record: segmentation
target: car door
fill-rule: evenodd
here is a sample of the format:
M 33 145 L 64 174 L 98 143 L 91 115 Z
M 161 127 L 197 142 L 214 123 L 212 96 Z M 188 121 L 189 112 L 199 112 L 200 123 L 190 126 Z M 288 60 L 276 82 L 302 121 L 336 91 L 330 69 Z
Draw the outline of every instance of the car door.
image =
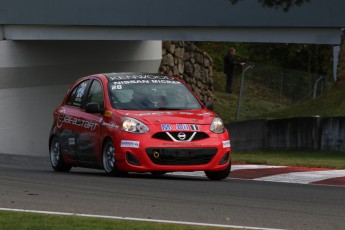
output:
M 87 90 L 92 80 L 85 80 L 76 85 L 69 95 L 65 105 L 61 107 L 60 112 L 58 116 L 58 125 L 60 136 L 60 140 L 61 148 L 62 152 L 70 158 L 74 160 L 78 160 L 77 152 L 77 148 L 76 141 L 81 133 L 83 132 L 83 128 L 81 126 L 81 117 L 83 109 L 83 102 L 85 97 L 85 93 Z
M 100 129 L 103 118 L 103 113 L 89 113 L 84 110 L 80 113 L 83 124 L 81 130 L 76 141 L 78 147 L 77 151 L 78 159 L 81 163 L 92 164 L 97 163 L 99 154 L 100 144 Z M 92 81 L 88 91 L 85 97 L 85 100 L 83 108 L 89 103 L 98 103 L 100 106 L 102 112 L 104 108 L 104 91 L 101 82 L 95 79 Z

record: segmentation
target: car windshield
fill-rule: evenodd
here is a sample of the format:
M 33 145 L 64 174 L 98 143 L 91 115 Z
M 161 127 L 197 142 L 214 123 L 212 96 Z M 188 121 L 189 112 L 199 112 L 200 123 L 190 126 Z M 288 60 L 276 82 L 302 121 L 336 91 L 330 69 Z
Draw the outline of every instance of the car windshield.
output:
M 108 82 L 109 95 L 113 108 L 127 110 L 190 110 L 203 108 L 199 102 L 186 86 L 172 77 L 161 79 L 162 78 L 153 79 L 146 79 L 116 80 Z

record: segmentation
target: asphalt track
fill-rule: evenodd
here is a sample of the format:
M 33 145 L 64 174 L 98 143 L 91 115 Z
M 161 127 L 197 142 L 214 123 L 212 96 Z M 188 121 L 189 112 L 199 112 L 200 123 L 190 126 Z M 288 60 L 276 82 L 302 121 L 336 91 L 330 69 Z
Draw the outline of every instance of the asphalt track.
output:
M 75 168 L 69 173 L 56 173 L 52 171 L 47 157 L 20 156 L 0 154 L 0 208 L 7 208 L 102 215 L 192 222 L 285 229 L 345 229 L 345 187 L 302 184 L 296 184 L 249 180 L 229 179 L 221 181 L 210 181 L 203 177 L 179 175 L 168 175 L 160 177 L 155 177 L 148 174 L 133 174 L 123 178 L 108 177 L 100 170 L 94 170 Z

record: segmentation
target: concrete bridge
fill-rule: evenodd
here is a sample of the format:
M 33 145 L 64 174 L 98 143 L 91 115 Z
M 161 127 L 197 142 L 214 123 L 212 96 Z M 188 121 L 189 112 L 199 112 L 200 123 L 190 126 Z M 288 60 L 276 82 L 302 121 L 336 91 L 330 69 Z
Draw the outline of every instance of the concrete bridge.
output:
M 345 2 L 341 0 L 314 0 L 299 7 L 293 7 L 287 13 L 281 10 L 262 7 L 257 1 L 249 0 L 240 1 L 237 5 L 233 5 L 227 0 L 177 0 L 173 1 L 151 0 L 86 0 L 80 1 L 56 0 L 0 0 L 0 153 L 43 155 L 48 153 L 48 136 L 52 120 L 53 109 L 60 103 L 71 82 L 84 75 L 101 72 L 132 71 L 156 72 L 161 62 L 161 40 L 249 42 L 268 42 L 329 44 L 334 46 L 336 61 L 341 35 L 341 31 L 345 23 Z

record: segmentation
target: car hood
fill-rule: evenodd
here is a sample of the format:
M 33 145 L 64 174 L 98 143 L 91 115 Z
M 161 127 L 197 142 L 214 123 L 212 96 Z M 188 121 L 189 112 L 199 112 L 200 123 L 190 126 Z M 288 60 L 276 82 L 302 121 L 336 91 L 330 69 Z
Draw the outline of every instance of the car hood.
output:
M 127 111 L 121 110 L 123 111 L 117 111 L 123 116 L 128 116 L 134 118 L 143 122 L 147 124 L 198 124 L 202 125 L 211 124 L 212 120 L 216 115 L 212 112 L 208 110 L 202 109 L 200 110 L 189 110 L 167 111 Z

